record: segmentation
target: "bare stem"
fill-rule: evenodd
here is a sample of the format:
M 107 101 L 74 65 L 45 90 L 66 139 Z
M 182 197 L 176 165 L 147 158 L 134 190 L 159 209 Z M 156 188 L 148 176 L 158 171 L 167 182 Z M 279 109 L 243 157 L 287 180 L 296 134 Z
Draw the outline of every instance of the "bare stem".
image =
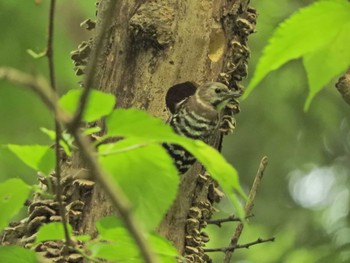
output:
M 154 263 L 159 262 L 156 257 L 151 251 L 140 230 L 131 213 L 129 203 L 123 194 L 123 193 L 111 179 L 105 174 L 97 161 L 94 153 L 94 149 L 91 144 L 81 133 L 78 129 L 72 131 L 72 134 L 75 140 L 90 169 L 91 175 L 101 186 L 110 199 L 129 232 L 135 241 L 145 262 L 148 263 Z M 67 128 L 71 122 L 72 117 L 64 112 L 57 103 L 57 95 L 52 90 L 47 82 L 42 78 L 37 78 L 14 69 L 0 67 L 0 78 L 6 79 L 18 84 L 27 86 L 34 90 L 53 111 L 58 113 L 56 116 L 59 122 L 63 123 Z
M 103 48 L 105 43 L 108 39 L 108 35 L 113 24 L 113 20 L 118 2 L 114 0 L 105 1 L 104 8 L 100 8 L 99 12 L 101 17 L 101 21 L 97 30 L 98 32 L 94 42 L 94 47 L 89 57 L 89 60 L 86 68 L 84 84 L 84 91 L 81 96 L 80 103 L 72 121 L 66 124 L 67 128 L 74 137 L 77 144 L 90 169 L 92 175 L 101 186 L 110 198 L 114 206 L 118 210 L 119 214 L 130 233 L 139 247 L 142 256 L 146 263 L 153 263 L 158 261 L 155 256 L 151 251 L 148 245 L 145 241 L 132 216 L 127 198 L 125 198 L 121 190 L 116 187 L 115 183 L 111 182 L 109 177 L 105 175 L 96 159 L 95 155 L 93 154 L 94 150 L 90 143 L 84 138 L 78 130 L 87 103 L 90 91 L 94 83 L 99 64 L 99 60 L 103 57 Z
M 204 249 L 204 252 L 222 252 L 226 253 L 229 251 L 233 251 L 236 249 L 248 248 L 247 249 L 251 246 L 259 244 L 268 242 L 272 242 L 275 241 L 275 237 L 271 237 L 273 238 L 263 239 L 259 238 L 255 241 L 248 243 L 240 245 L 237 244 L 232 246 L 219 248 L 208 249 Z
M 146 263 L 151 263 L 158 262 L 155 256 L 151 251 L 142 234 L 131 214 L 129 202 L 124 196 L 121 190 L 117 188 L 115 183 L 110 181 L 109 177 L 105 175 L 95 157 L 93 148 L 89 142 L 87 142 L 78 129 L 87 103 L 90 90 L 92 88 L 96 73 L 98 70 L 99 60 L 103 55 L 103 47 L 105 42 L 108 38 L 109 29 L 113 24 L 113 18 L 116 13 L 115 11 L 118 1 L 111 0 L 105 2 L 104 10 L 101 10 L 101 23 L 99 26 L 98 34 L 95 40 L 95 44 L 91 54 L 86 68 L 84 85 L 85 89 L 81 97 L 80 103 L 76 112 L 73 118 L 67 116 L 57 104 L 57 97 L 56 93 L 52 91 L 46 81 L 40 78 L 40 82 L 35 78 L 29 75 L 13 69 L 4 68 L 0 68 L 0 77 L 31 87 L 56 114 L 56 120 L 64 124 L 73 136 L 89 166 L 92 175 L 101 186 L 109 197 L 114 206 L 117 210 L 126 227 L 134 239 L 140 250 L 142 256 Z M 47 54 L 52 54 L 52 49 L 48 46 Z
M 55 117 L 55 131 L 56 135 L 55 140 L 55 153 L 56 157 L 55 174 L 57 180 L 56 191 L 56 196 L 59 206 L 59 210 L 62 221 L 65 237 L 66 247 L 68 248 L 72 244 L 70 235 L 68 230 L 65 207 L 63 204 L 62 196 L 61 177 L 61 170 L 60 163 L 62 158 L 60 148 L 60 142 L 62 135 L 60 124 L 57 117 L 57 111 Z M 55 6 L 56 2 L 55 0 L 51 0 L 50 3 L 49 19 L 48 32 L 48 37 L 47 44 L 46 55 L 48 59 L 49 73 L 50 85 L 53 92 L 56 93 L 57 91 L 55 79 L 54 54 L 53 43 L 54 45 L 54 26 Z
M 142 256 L 146 263 L 151 263 L 158 262 L 157 258 L 151 251 L 135 221 L 131 213 L 129 202 L 121 190 L 117 187 L 115 183 L 111 182 L 109 177 L 105 175 L 96 159 L 92 145 L 84 138 L 78 130 L 88 99 L 90 91 L 94 84 L 99 65 L 99 60 L 104 57 L 104 50 L 103 48 L 108 40 L 110 29 L 113 25 L 113 21 L 119 1 L 111 0 L 104 2 L 103 6 L 98 10 L 101 18 L 101 22 L 98 26 L 97 31 L 98 32 L 94 42 L 94 47 L 89 57 L 89 60 L 86 68 L 84 84 L 84 91 L 81 97 L 80 103 L 72 121 L 65 124 L 74 137 L 77 144 L 81 151 L 82 155 L 85 159 L 88 165 L 92 175 L 101 186 L 110 198 L 114 206 L 117 210 L 120 216 L 128 230 L 133 237 L 140 250 Z
M 54 52 L 53 48 L 54 40 L 54 26 L 55 6 L 56 2 L 55 0 L 51 0 L 50 3 L 49 19 L 48 32 L 47 46 L 46 51 L 46 55 L 48 59 L 49 72 L 50 80 L 50 84 L 53 91 L 56 92 L 55 74 L 54 65 Z
M 69 125 L 71 130 L 77 129 L 79 127 L 88 99 L 90 91 L 94 84 L 95 78 L 98 71 L 99 64 L 99 60 L 104 56 L 103 51 L 104 43 L 108 40 L 108 36 L 110 29 L 113 24 L 113 18 L 116 13 L 116 7 L 119 1 L 112 0 L 108 0 L 110 1 L 105 1 L 104 8 L 99 9 L 99 13 L 101 13 L 101 22 L 98 26 L 97 32 L 98 32 L 94 42 L 94 46 L 89 57 L 87 65 L 85 71 L 85 77 L 83 85 L 85 89 L 81 96 L 80 103 L 72 121 Z
M 210 220 L 207 221 L 207 224 L 214 224 L 218 226 L 218 227 L 222 227 L 221 226 L 222 223 L 231 222 L 237 222 L 241 221 L 241 219 L 233 215 L 231 216 L 229 216 L 225 218 L 222 218 Z
M 257 191 L 261 183 L 262 178 L 266 167 L 268 162 L 268 159 L 265 155 L 262 159 L 254 181 L 248 197 L 248 199 L 245 208 L 245 214 L 248 215 L 250 214 L 254 205 L 254 202 Z M 231 260 L 232 255 L 237 245 L 239 239 L 244 227 L 244 225 L 241 221 L 236 228 L 233 236 L 228 247 L 229 247 L 233 248 L 225 251 L 224 263 L 229 263 Z
M 233 215 L 229 216 L 225 218 L 222 218 L 210 220 L 207 221 L 207 224 L 213 224 L 219 226 L 217 227 L 221 227 L 222 222 L 223 223 L 230 222 L 240 222 L 241 220 L 241 219 Z M 245 218 L 249 218 L 253 216 L 254 215 L 250 215 Z
M 51 110 L 56 114 L 60 114 L 60 116 L 57 116 L 60 120 L 65 122 L 70 121 L 67 116 L 62 110 L 58 111 L 57 108 L 57 104 L 58 98 L 56 93 L 52 91 L 50 85 L 44 77 L 40 76 L 33 76 L 25 73 L 13 68 L 4 67 L 0 67 L 0 79 L 4 79 L 9 81 L 15 84 L 22 85 L 31 88 L 42 100 L 47 106 Z

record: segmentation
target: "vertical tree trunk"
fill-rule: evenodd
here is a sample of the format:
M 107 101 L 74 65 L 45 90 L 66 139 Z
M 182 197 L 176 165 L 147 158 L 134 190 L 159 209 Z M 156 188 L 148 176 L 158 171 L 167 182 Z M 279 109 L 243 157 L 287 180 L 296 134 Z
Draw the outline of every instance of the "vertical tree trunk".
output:
M 125 108 L 134 107 L 148 111 L 152 115 L 165 119 L 167 115 L 164 98 L 168 88 L 178 83 L 189 81 L 200 83 L 219 80 L 227 84 L 232 88 L 239 88 L 238 82 L 246 75 L 246 60 L 249 54 L 246 45 L 247 36 L 254 31 L 256 14 L 255 10 L 247 7 L 249 1 L 200 0 L 182 1 L 165 0 L 161 1 L 129 1 L 124 0 L 117 3 L 114 22 L 109 29 L 110 34 L 103 49 L 105 56 L 100 58 L 99 72 L 95 72 L 95 87 L 101 90 L 115 94 L 117 98 L 117 106 Z M 210 179 L 204 175 L 198 177 L 202 168 L 197 164 L 182 178 L 177 198 L 158 229 L 160 233 L 172 241 L 181 253 L 191 254 L 196 239 L 201 244 L 206 237 L 199 232 L 205 224 L 196 221 L 195 216 L 189 219 L 189 211 L 195 214 L 198 209 L 202 220 L 211 215 L 211 203 L 219 199 L 220 195 Z M 96 219 L 112 212 L 110 205 L 98 188 L 95 188 L 84 216 L 83 228 L 86 232 L 93 233 Z M 102 16 L 107 1 L 101 1 L 98 7 L 99 20 L 105 19 Z M 219 147 L 221 143 L 221 137 L 219 133 L 214 141 L 214 146 Z M 230 113 L 237 113 L 238 107 L 232 107 Z M 197 230 L 187 226 L 192 222 Z M 208 192 L 213 197 L 208 200 Z
M 113 23 L 108 25 L 108 37 L 104 39 L 104 44 L 98 52 L 100 55 L 93 78 L 93 87 L 117 95 L 117 107 L 129 108 L 134 107 L 148 111 L 151 115 L 166 119 L 165 96 L 168 88 L 176 84 L 188 81 L 203 83 L 211 81 L 221 81 L 233 89 L 242 89 L 238 83 L 247 73 L 247 60 L 249 53 L 246 43 L 248 35 L 254 31 L 256 15 L 255 10 L 247 6 L 250 0 L 174 0 L 153 1 L 121 0 L 114 3 Z M 205 262 L 209 260 L 202 250 L 203 243 L 208 241 L 208 236 L 201 232 L 212 213 L 212 203 L 220 200 L 222 194 L 218 189 L 216 184 L 203 170 L 197 162 L 182 178 L 176 199 L 158 229 L 159 233 L 171 240 L 180 253 L 186 256 L 190 262 Z M 115 212 L 102 190 L 93 182 L 86 179 L 88 175 L 83 161 L 77 151 L 70 162 L 62 162 L 63 180 L 62 184 L 64 197 L 67 204 L 66 210 L 74 230 L 82 234 L 96 234 L 95 224 L 98 219 Z M 45 212 L 57 209 L 57 204 L 53 200 L 35 201 L 29 208 L 29 220 L 20 223 L 16 228 L 27 229 L 20 233 L 15 231 L 6 233 L 7 241 L 12 244 L 16 243 L 26 245 L 32 242 L 39 223 L 46 223 L 48 216 L 34 216 L 36 206 Z M 213 139 L 212 146 L 220 148 L 223 134 L 228 132 L 234 128 L 233 115 L 239 112 L 238 101 L 225 108 L 225 114 L 221 128 Z M 83 64 L 91 45 L 84 43 L 72 56 L 78 66 Z M 108 0 L 102 0 L 98 6 L 97 32 L 107 13 Z M 50 216 L 52 222 L 60 218 Z M 34 224 L 38 218 L 43 221 Z

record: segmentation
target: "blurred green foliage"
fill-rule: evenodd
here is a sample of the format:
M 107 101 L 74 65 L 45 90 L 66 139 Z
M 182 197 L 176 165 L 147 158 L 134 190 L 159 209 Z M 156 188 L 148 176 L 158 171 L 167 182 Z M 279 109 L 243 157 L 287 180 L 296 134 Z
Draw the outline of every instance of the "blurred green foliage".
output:
M 11 66 L 31 73 L 47 75 L 47 62 L 45 58 L 34 60 L 27 52 L 28 48 L 38 53 L 42 52 L 46 45 L 48 16 L 48 1 L 42 1 L 38 5 L 33 1 L 24 1 L 20 3 L 16 1 L 2 1 L 0 5 L 1 13 L 0 19 L 2 36 L 1 47 L 1 57 L 0 66 Z M 35 144 L 50 143 L 49 139 L 38 129 L 41 127 L 53 128 L 53 120 L 51 114 L 37 96 L 30 91 L 22 87 L 17 87 L 5 81 L 1 81 L 0 96 L 0 138 L 0 145 L 11 143 L 16 144 Z M 58 1 L 55 33 L 55 43 L 56 79 L 60 92 L 62 93 L 73 87 L 78 87 L 78 79 L 74 74 L 72 62 L 70 58 L 70 52 L 76 48 L 80 41 L 87 38 L 85 30 L 80 29 L 79 23 L 87 17 L 92 17 L 94 13 L 94 2 L 72 1 Z M 35 174 L 23 164 L 17 162 L 16 157 L 5 148 L 0 146 L 0 182 L 9 177 L 19 177 L 28 182 L 35 182 Z
M 0 219 L 0 234 L 4 228 L 8 225 L 9 221 L 13 216 L 17 214 L 19 209 L 23 206 L 23 204 L 28 197 L 31 191 L 31 188 L 21 180 L 16 178 L 12 178 L 14 179 L 10 179 L 3 183 L 0 183 L 0 212 L 1 210 Z
M 347 46 L 350 41 L 350 24 L 349 20 L 350 14 L 350 3 L 346 0 L 322 0 L 299 10 L 279 25 L 269 40 L 269 44 L 264 49 L 263 54 L 259 60 L 256 69 L 243 97 L 246 98 L 247 96 L 268 73 L 279 68 L 288 61 L 302 57 L 308 81 L 310 91 L 304 107 L 305 111 L 309 108 L 313 97 L 329 83 L 331 79 L 346 71 L 349 66 L 350 56 L 350 51 Z
M 250 219 L 250 224 L 244 229 L 241 243 L 253 241 L 259 237 L 264 238 L 275 236 L 276 242 L 258 245 L 247 250 L 235 251 L 232 262 L 259 263 L 281 262 L 285 263 L 350 262 L 350 222 L 349 218 L 350 183 L 349 179 L 350 171 L 350 128 L 349 107 L 343 100 L 334 86 L 336 78 L 315 97 L 307 113 L 303 113 L 303 106 L 308 94 L 308 84 L 301 60 L 296 60 L 269 74 L 249 96 L 246 100 L 241 102 L 241 112 L 237 117 L 237 127 L 234 133 L 225 138 L 223 153 L 237 169 L 247 191 L 252 183 L 262 156 L 267 154 L 269 162 L 253 211 L 254 217 Z M 257 8 L 258 14 L 257 33 L 250 37 L 249 44 L 251 50 L 250 73 L 254 72 L 262 51 L 278 24 L 300 8 L 309 5 L 315 1 L 284 0 L 278 1 L 261 0 L 263 1 L 252 1 L 252 5 Z M 234 230 L 235 224 L 226 224 L 208 246 L 222 247 L 227 246 L 229 237 Z M 214 226 L 210 226 L 209 231 L 214 236 L 218 229 Z M 222 255 L 215 255 L 214 262 L 221 262 Z M 222 203 L 221 210 L 227 212 L 228 208 Z M 251 73 L 246 82 L 247 85 L 252 78 Z
M 139 259 L 140 255 L 139 251 L 130 235 L 123 225 L 122 222 L 114 217 L 106 217 L 99 220 L 96 224 L 99 234 L 98 239 L 89 244 L 89 248 L 91 251 L 93 257 L 96 257 L 109 260 L 112 262 L 130 262 L 141 263 L 145 261 Z M 161 263 L 173 263 L 178 261 L 175 258 L 178 254 L 176 250 L 169 241 L 153 233 L 152 234 L 144 235 L 152 250 L 159 255 L 158 256 Z
M 0 262 L 5 263 L 11 263 L 15 262 L 22 263 L 37 263 L 38 261 L 36 253 L 34 251 L 20 247 L 14 246 L 3 246 L 1 247 L 0 248 Z
M 266 154 L 269 158 L 269 164 L 253 210 L 254 216 L 244 230 L 240 243 L 254 241 L 259 237 L 264 238 L 275 236 L 276 242 L 254 246 L 248 250 L 238 250 L 234 253 L 233 261 L 243 263 L 276 263 L 350 262 L 349 182 L 350 124 L 349 114 L 350 110 L 334 87 L 334 81 L 315 98 L 308 112 L 303 113 L 303 106 L 308 93 L 306 76 L 301 61 L 293 61 L 267 76 L 241 105 L 242 112 L 237 116 L 237 128 L 233 134 L 225 138 L 223 153 L 237 169 L 244 186 L 248 190 L 254 178 L 261 157 Z M 2 33 L 0 66 L 12 66 L 30 72 L 47 74 L 47 63 L 45 59 L 34 60 L 25 50 L 31 49 L 40 54 L 46 44 L 48 2 L 44 1 L 39 5 L 35 5 L 34 1 L 2 1 L 0 4 L 1 14 L 0 18 Z M 16 87 L 6 82 L 0 81 L 0 144 L 35 144 L 50 143 L 49 139 L 40 131 L 39 127 L 53 128 L 52 116 L 38 98 L 28 90 Z M 78 87 L 78 79 L 74 75 L 69 53 L 77 47 L 81 40 L 87 39 L 87 33 L 79 27 L 79 23 L 85 19 L 94 15 L 94 1 L 76 1 L 60 0 L 58 4 L 56 27 L 55 55 L 58 87 L 62 93 L 70 88 Z M 282 0 L 278 1 L 264 0 L 252 0 L 252 5 L 257 8 L 259 14 L 256 34 L 250 37 L 249 44 L 251 51 L 250 72 L 254 72 L 256 64 L 268 39 L 278 24 L 298 9 L 313 2 L 309 0 Z M 19 163 L 15 156 L 4 148 L 0 148 L 0 182 L 9 177 L 19 177 L 28 182 L 35 182 L 35 175 L 31 169 Z M 220 229 L 215 226 L 207 227 L 212 237 L 208 247 L 221 247 L 227 245 L 236 224 L 227 223 Z M 224 201 L 219 207 L 222 212 L 216 217 L 223 217 L 230 213 L 231 207 Z M 213 253 L 214 262 L 222 262 L 222 255 Z

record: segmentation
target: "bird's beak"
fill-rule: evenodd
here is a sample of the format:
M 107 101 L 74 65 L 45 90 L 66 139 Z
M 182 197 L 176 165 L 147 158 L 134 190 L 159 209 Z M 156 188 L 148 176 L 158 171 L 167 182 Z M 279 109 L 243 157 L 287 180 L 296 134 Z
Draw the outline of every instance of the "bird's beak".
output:
M 227 98 L 229 99 L 234 98 L 238 98 L 242 96 L 243 95 L 243 91 L 241 90 L 229 90 L 231 91 L 227 94 Z

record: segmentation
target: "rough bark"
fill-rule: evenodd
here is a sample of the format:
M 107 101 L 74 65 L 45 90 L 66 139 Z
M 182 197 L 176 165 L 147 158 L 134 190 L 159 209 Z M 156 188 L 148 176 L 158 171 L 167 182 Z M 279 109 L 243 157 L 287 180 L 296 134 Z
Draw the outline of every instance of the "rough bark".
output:
M 246 43 L 248 35 L 254 32 L 256 15 L 255 10 L 248 7 L 249 0 L 177 0 L 149 1 L 123 0 L 117 2 L 114 21 L 109 27 L 109 36 L 105 39 L 97 69 L 94 73 L 93 87 L 117 95 L 117 107 L 129 108 L 134 107 L 148 111 L 152 115 L 165 119 L 168 117 L 164 99 L 168 88 L 176 84 L 188 81 L 199 83 L 211 81 L 220 81 L 235 89 L 242 89 L 238 82 L 247 75 L 247 60 L 249 53 Z M 213 212 L 212 205 L 223 197 L 217 185 L 203 170 L 197 163 L 186 175 L 182 176 L 177 197 L 158 229 L 161 234 L 173 242 L 180 253 L 185 255 L 190 262 L 204 262 L 209 260 L 202 250 L 203 243 L 208 242 L 208 237 L 202 230 Z M 115 212 L 102 190 L 90 180 L 80 154 L 76 152 L 71 160 L 63 160 L 62 167 L 64 180 L 62 184 L 70 222 L 77 233 L 96 235 L 95 224 L 98 219 Z M 12 228 L 18 228 L 7 232 L 7 243 L 15 243 L 25 246 L 31 242 L 40 224 L 60 219 L 50 216 L 58 209 L 54 201 L 35 201 L 29 209 L 30 217 Z M 221 128 L 213 139 L 212 145 L 217 148 L 221 147 L 222 135 L 234 129 L 233 115 L 239 112 L 238 102 L 233 102 L 226 108 Z M 81 44 L 78 50 L 72 53 L 72 57 L 77 67 L 76 74 L 82 74 L 89 53 L 93 45 L 93 40 Z M 107 0 L 99 2 L 96 29 L 99 30 L 100 21 L 104 19 L 103 15 Z M 86 24 L 88 29 L 93 29 L 96 25 L 89 20 Z M 45 212 L 33 216 L 36 206 Z M 39 220 L 36 225 L 29 226 L 34 219 Z M 41 183 L 48 185 L 44 178 Z
M 342 96 L 345 102 L 350 105 L 350 69 L 348 69 L 346 73 L 342 76 L 341 76 L 336 84 L 336 87 L 339 92 Z
M 247 36 L 255 30 L 255 10 L 247 7 L 248 1 L 216 1 L 212 0 L 198 1 L 169 1 L 120 1 L 114 23 L 110 28 L 110 38 L 105 49 L 105 58 L 101 59 L 100 71 L 96 73 L 96 87 L 102 90 L 113 93 L 117 96 L 117 106 L 126 108 L 135 107 L 148 111 L 152 115 L 165 119 L 167 115 L 164 99 L 167 89 L 178 83 L 189 81 L 200 83 L 216 80 L 221 81 L 236 89 L 240 88 L 238 83 L 247 73 L 246 62 L 249 52 L 246 46 Z M 210 178 L 202 174 L 202 168 L 197 164 L 182 179 L 177 197 L 172 207 L 168 212 L 158 230 L 163 235 L 170 239 L 181 253 L 190 254 L 198 249 L 206 238 L 205 234 L 200 233 L 201 229 L 205 224 L 203 213 L 210 217 L 212 200 L 208 200 L 208 193 L 220 195 Z M 103 201 L 99 208 L 89 209 L 91 215 L 86 215 L 86 228 L 89 232 L 93 231 L 95 219 L 106 214 L 110 211 L 109 204 Z M 188 214 L 191 208 L 195 212 L 197 207 L 200 212 L 199 218 L 189 218 Z M 214 147 L 220 147 L 222 134 L 218 133 L 213 142 Z M 100 204 L 98 191 L 94 191 L 92 201 Z M 238 112 L 238 105 L 232 105 L 230 114 Z M 186 244 L 186 235 L 189 242 L 199 243 L 198 247 Z M 192 231 L 188 224 L 195 225 Z M 98 8 L 103 8 L 103 0 Z

